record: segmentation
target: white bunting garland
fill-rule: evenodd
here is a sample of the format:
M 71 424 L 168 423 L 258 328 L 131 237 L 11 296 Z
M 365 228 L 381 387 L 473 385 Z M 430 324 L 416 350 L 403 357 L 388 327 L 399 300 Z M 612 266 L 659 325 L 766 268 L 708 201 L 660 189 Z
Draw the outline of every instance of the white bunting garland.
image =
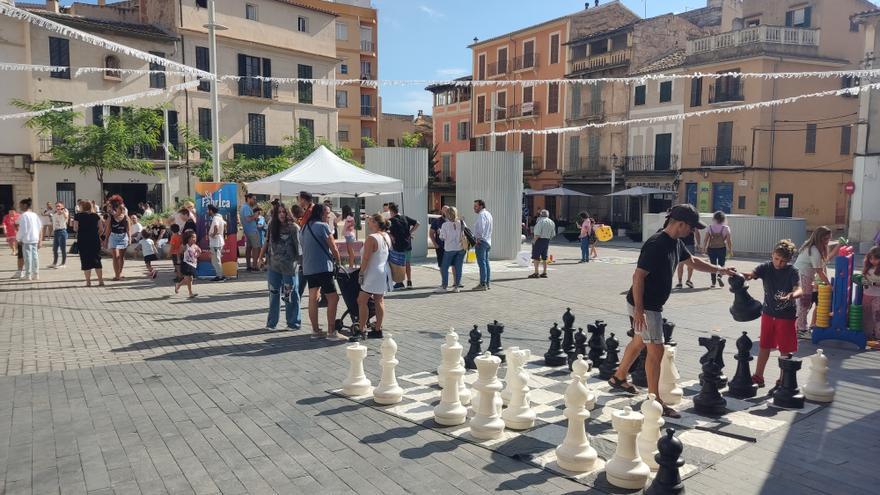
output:
M 179 71 L 156 70 L 142 69 L 134 69 L 91 67 L 85 67 L 75 68 L 64 66 L 36 65 L 32 64 L 0 63 L 0 70 L 5 71 L 24 71 L 47 72 L 55 72 L 72 71 L 75 78 L 85 74 L 111 72 L 118 73 L 122 75 L 141 75 L 154 74 L 177 75 L 185 75 L 186 73 Z

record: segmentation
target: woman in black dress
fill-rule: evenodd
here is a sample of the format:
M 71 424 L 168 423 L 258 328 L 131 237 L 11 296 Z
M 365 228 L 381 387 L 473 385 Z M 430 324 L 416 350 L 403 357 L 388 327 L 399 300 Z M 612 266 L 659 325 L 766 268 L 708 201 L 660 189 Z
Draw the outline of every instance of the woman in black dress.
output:
M 74 227 L 77 232 L 77 244 L 79 252 L 81 267 L 84 273 L 87 288 L 91 286 L 91 270 L 95 270 L 100 286 L 104 286 L 101 259 L 101 241 L 99 235 L 99 229 L 100 217 L 92 209 L 92 203 L 83 200 L 80 204 L 80 212 L 74 216 Z

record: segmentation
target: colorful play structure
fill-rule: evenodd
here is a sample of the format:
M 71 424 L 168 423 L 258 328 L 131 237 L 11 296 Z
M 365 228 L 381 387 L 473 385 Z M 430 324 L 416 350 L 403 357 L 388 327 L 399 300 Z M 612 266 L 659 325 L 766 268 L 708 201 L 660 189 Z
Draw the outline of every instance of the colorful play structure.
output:
M 815 345 L 824 340 L 838 340 L 853 343 L 861 350 L 866 349 L 867 339 L 862 328 L 862 301 L 863 291 L 860 274 L 854 274 L 854 264 L 852 250 L 845 245 L 835 259 L 835 275 L 831 286 L 820 284 L 818 288 L 818 296 L 816 325 L 812 332 L 812 341 Z

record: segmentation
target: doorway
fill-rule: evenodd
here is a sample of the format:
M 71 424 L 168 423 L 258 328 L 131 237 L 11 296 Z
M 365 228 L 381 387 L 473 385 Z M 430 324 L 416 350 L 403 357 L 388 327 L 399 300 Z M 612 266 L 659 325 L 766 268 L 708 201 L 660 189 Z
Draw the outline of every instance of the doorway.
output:
M 4 217 L 8 211 L 16 206 L 14 203 L 13 186 L 8 184 L 2 184 L 0 187 L 0 221 Z
M 125 205 L 129 212 L 135 213 L 140 211 L 137 204 L 149 201 L 148 194 L 148 185 L 135 183 L 104 183 L 105 197 L 116 194 L 120 195 L 123 199 Z M 161 202 L 157 206 L 161 207 Z
M 775 200 L 774 217 L 791 218 L 793 215 L 793 194 L 775 194 Z

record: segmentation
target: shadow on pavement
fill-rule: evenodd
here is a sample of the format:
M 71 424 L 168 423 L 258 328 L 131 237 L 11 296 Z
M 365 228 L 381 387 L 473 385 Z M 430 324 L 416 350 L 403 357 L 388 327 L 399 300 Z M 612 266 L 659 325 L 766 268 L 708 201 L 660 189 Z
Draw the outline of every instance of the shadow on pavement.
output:
M 123 352 L 140 351 L 159 347 L 184 345 L 200 343 L 215 340 L 220 340 L 261 335 L 275 333 L 264 329 L 250 330 L 221 333 L 203 332 L 165 337 L 133 343 L 121 348 L 112 349 L 111 352 Z
M 146 357 L 145 361 L 170 360 L 189 360 L 226 355 L 240 357 L 249 357 L 266 356 L 284 353 L 311 350 L 348 344 L 347 340 L 312 339 L 310 335 L 302 334 L 268 339 L 262 342 L 235 344 L 179 350 L 156 356 Z

